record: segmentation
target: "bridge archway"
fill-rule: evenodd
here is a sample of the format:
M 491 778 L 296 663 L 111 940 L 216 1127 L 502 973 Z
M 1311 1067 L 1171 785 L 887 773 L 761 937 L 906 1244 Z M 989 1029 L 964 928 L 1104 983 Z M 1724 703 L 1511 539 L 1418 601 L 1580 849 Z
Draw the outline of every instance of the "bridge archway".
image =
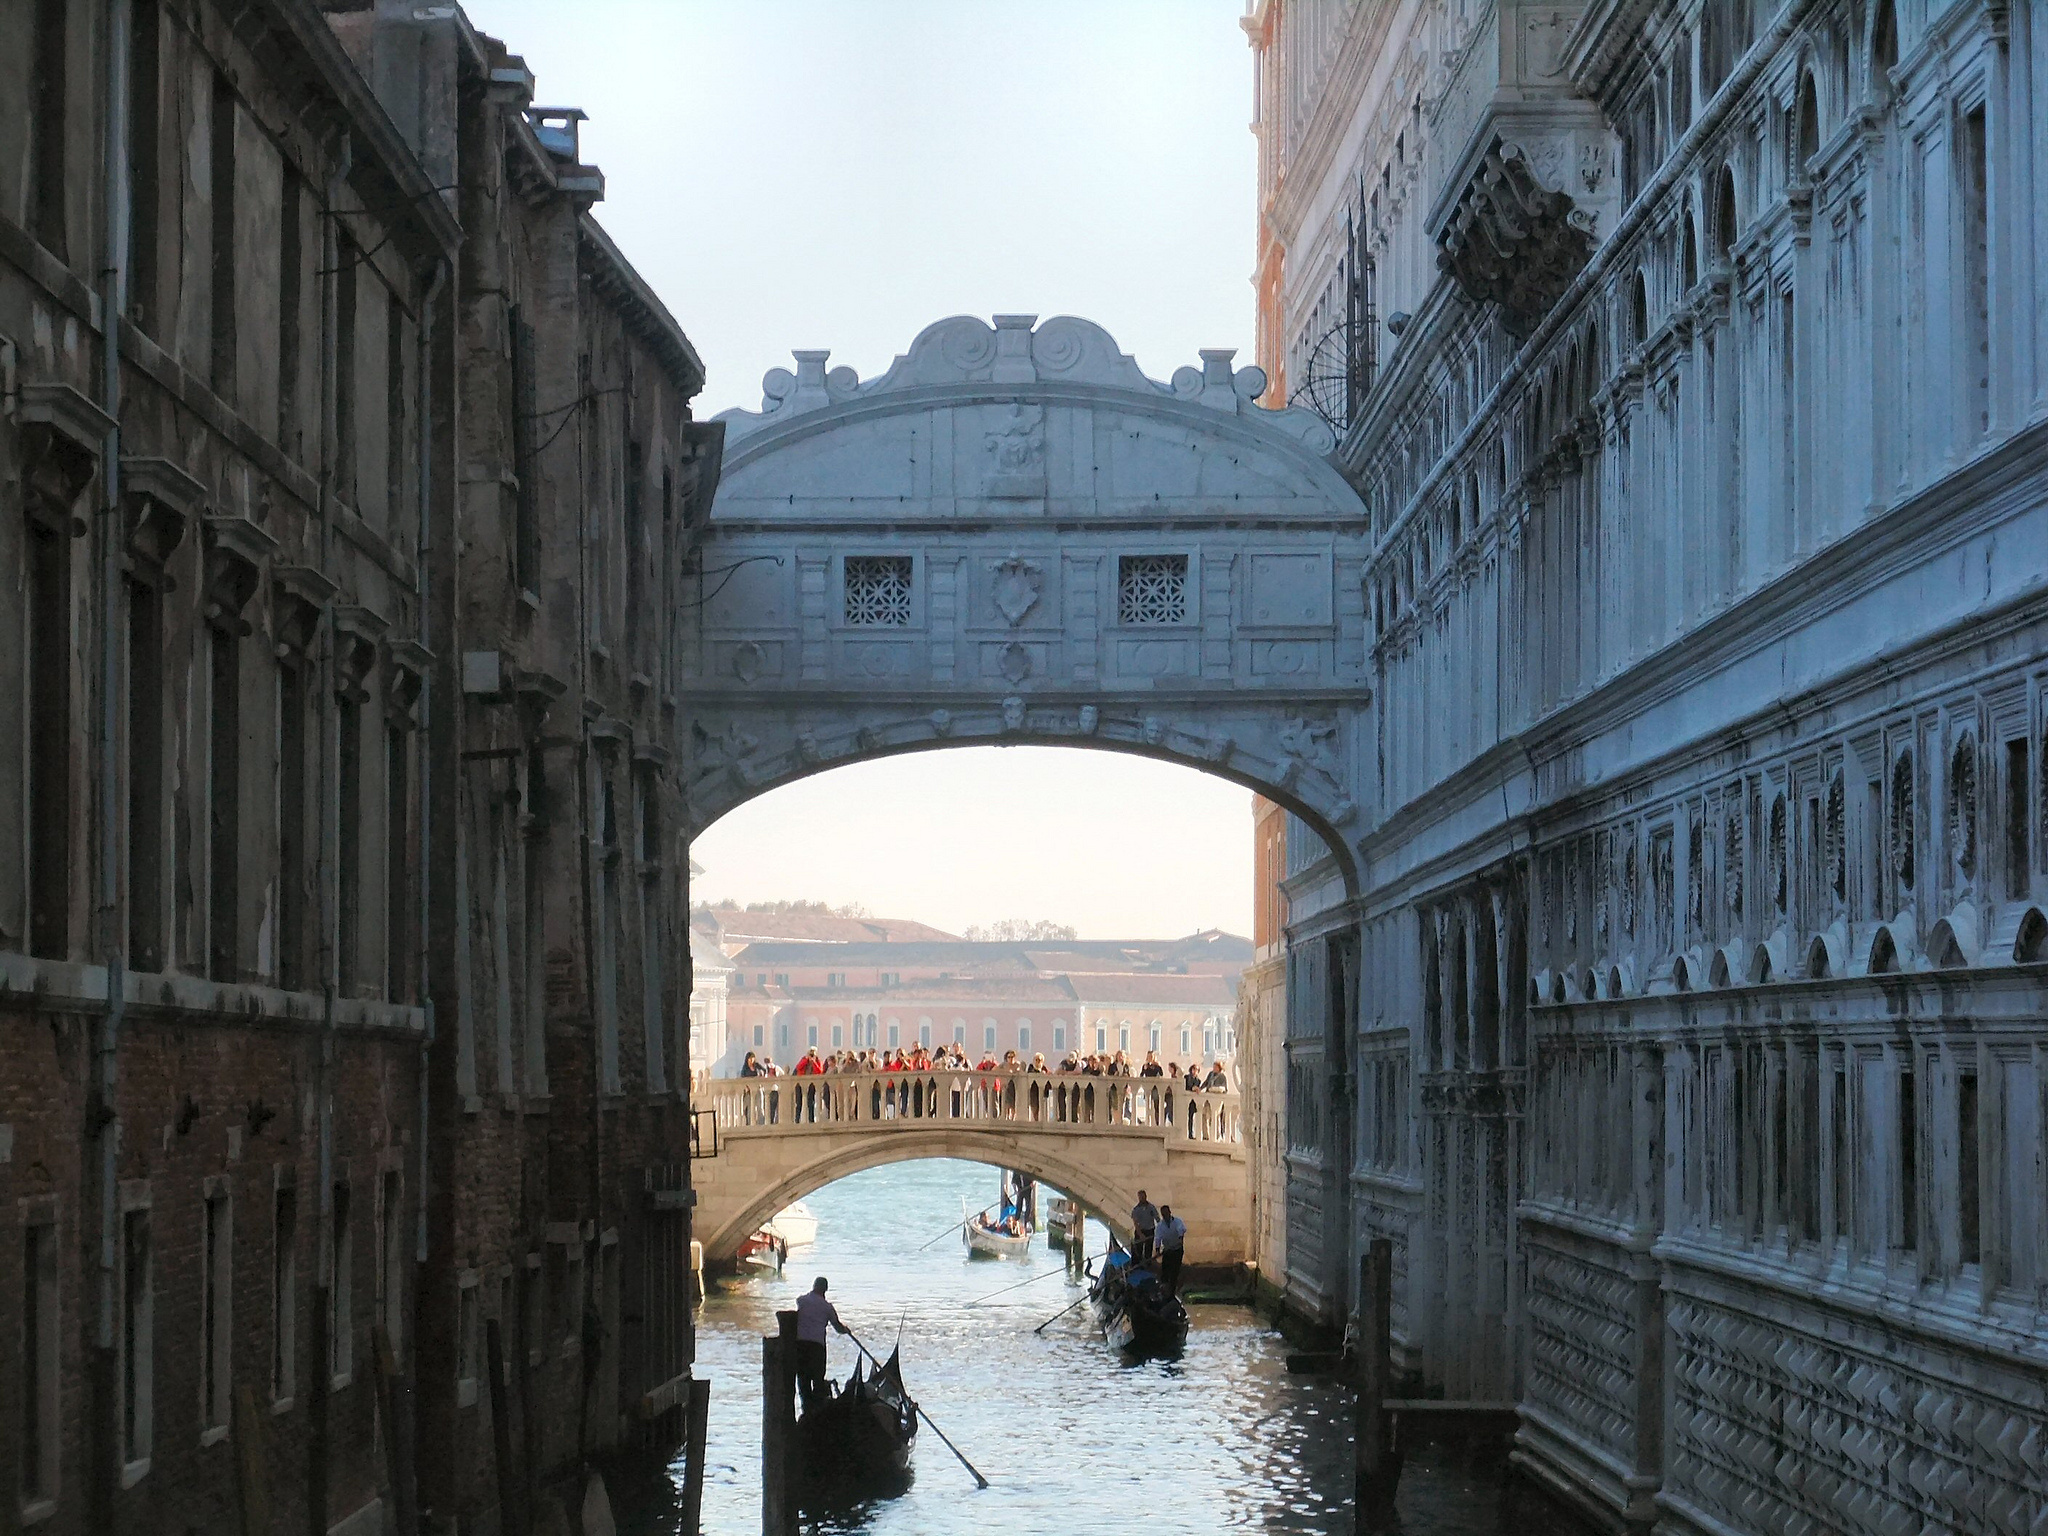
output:
M 810 1127 L 755 1127 L 722 1135 L 719 1155 L 693 1164 L 698 1231 L 712 1265 L 731 1261 L 741 1241 L 783 1207 L 837 1180 L 875 1167 L 930 1158 L 953 1158 L 1022 1171 L 1075 1197 L 1125 1239 L 1132 1235 L 1128 1214 L 1141 1187 L 1159 1201 L 1179 1205 L 1190 1224 L 1189 1254 L 1195 1262 L 1233 1262 L 1243 1259 L 1248 1195 L 1245 1149 L 1236 1143 L 1181 1140 L 1165 1129 L 1114 1132 L 1036 1124 L 1027 1128 L 943 1120 L 933 1122 L 873 1121 Z
M 1099 326 L 1069 317 L 996 316 L 993 325 L 961 316 L 927 327 L 884 374 L 867 382 L 812 351 L 766 376 L 762 411 L 725 413 L 724 466 L 692 578 L 677 694 L 692 725 L 683 766 L 692 833 L 776 786 L 850 762 L 964 744 L 1041 744 L 1138 753 L 1226 777 L 1288 807 L 1329 843 L 1355 892 L 1359 767 L 1366 760 L 1367 632 L 1361 581 L 1371 526 L 1363 504 L 1327 459 L 1333 435 L 1311 412 L 1258 407 L 1265 376 L 1213 350 L 1163 384 L 1146 377 Z

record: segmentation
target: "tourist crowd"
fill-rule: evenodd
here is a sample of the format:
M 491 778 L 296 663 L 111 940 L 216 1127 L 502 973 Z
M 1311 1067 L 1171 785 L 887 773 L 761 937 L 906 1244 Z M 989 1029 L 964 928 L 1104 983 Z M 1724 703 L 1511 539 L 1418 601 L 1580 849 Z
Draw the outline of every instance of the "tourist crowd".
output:
M 1205 1074 L 1197 1060 L 1183 1068 L 1176 1060 L 1161 1064 L 1155 1052 L 1147 1052 L 1143 1062 L 1134 1067 L 1127 1052 L 1077 1054 L 1070 1051 L 1051 1067 L 1042 1053 L 1034 1053 L 1027 1062 L 1016 1049 L 1005 1051 L 999 1059 L 992 1050 L 974 1061 L 960 1043 L 933 1047 L 918 1045 L 903 1049 L 820 1052 L 815 1046 L 805 1051 L 793 1067 L 786 1070 L 765 1053 L 747 1051 L 740 1075 L 746 1078 L 789 1075 L 800 1076 L 861 1073 L 912 1073 L 943 1071 L 1116 1078 L 1171 1079 L 1186 1091 L 1225 1090 L 1230 1086 L 1222 1060 L 1215 1060 Z

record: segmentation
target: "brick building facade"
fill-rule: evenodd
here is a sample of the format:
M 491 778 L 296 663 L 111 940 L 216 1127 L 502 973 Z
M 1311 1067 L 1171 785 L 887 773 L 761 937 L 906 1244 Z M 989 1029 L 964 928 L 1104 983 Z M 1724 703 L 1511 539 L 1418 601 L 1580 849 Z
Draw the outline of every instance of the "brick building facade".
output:
M 588 215 L 603 179 L 576 155 L 575 116 L 531 111 L 531 75 L 452 8 L 36 0 L 0 15 L 0 573 L 0 1191 L 0 1531 L 496 1529 L 498 1502 L 570 1494 L 586 1454 L 675 1438 L 689 1360 L 686 975 L 663 975 L 686 909 L 666 615 L 717 471 L 717 431 L 689 420 L 703 371 L 685 335 Z M 495 1465 L 493 1411 L 515 1455 Z

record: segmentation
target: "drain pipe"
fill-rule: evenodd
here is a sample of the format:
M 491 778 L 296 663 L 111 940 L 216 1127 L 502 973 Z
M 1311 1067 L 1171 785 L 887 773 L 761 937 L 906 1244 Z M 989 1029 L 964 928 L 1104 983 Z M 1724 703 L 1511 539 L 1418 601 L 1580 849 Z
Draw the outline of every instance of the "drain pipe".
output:
M 420 440 L 419 444 L 415 586 L 418 642 L 427 653 L 417 707 L 421 745 L 418 774 L 418 861 L 416 929 L 418 991 L 423 1006 L 425 1026 L 420 1055 L 418 1108 L 419 1170 L 416 1197 L 416 1263 L 428 1261 L 427 1199 L 431 1172 L 429 1145 L 430 1103 L 429 1087 L 430 1053 L 436 1038 L 435 1000 L 426 978 L 430 939 L 432 784 L 433 633 L 431 623 L 432 588 L 428 573 L 431 550 L 431 482 L 433 462 L 433 344 L 437 306 L 449 274 L 448 260 L 438 259 L 422 301 L 418 341 Z
M 105 958 L 107 998 L 95 1051 L 96 1104 L 91 1113 L 98 1141 L 100 1222 L 98 1299 L 95 1337 L 100 1390 L 96 1407 L 112 1464 L 104 1470 L 109 1477 L 118 1472 L 119 1439 L 114 1417 L 115 1283 L 119 1229 L 118 1166 L 121 1125 L 118 1108 L 118 1044 L 125 1013 L 124 925 L 121 921 L 121 861 L 125 820 L 116 813 L 119 795 L 118 732 L 122 650 L 118 642 L 121 616 L 120 459 L 120 329 L 126 305 L 129 192 L 127 175 L 129 6 L 110 5 L 105 90 L 103 261 L 101 272 L 102 407 L 112 423 L 103 442 L 98 523 L 102 573 L 99 756 L 98 944 Z
M 337 939 L 338 903 L 333 877 L 338 786 L 330 763 L 338 745 L 338 722 L 331 697 L 332 603 L 321 614 L 313 644 L 318 660 L 312 668 L 319 710 L 320 782 L 317 868 L 320 894 L 322 1009 L 317 1067 L 318 1267 L 314 1285 L 323 1318 L 331 1312 L 335 1261 L 333 1187 L 333 1084 L 339 956 Z M 322 477 L 319 492 L 319 562 L 323 575 L 330 566 L 339 442 L 336 421 L 340 390 L 349 385 L 338 377 L 339 269 L 343 249 L 337 222 L 353 164 L 353 141 L 346 127 L 340 130 L 322 211 L 321 266 L 330 275 L 322 293 L 321 390 Z M 328 1501 L 329 1414 L 333 1360 L 316 1342 L 318 1357 L 309 1387 L 308 1507 L 319 1519 Z

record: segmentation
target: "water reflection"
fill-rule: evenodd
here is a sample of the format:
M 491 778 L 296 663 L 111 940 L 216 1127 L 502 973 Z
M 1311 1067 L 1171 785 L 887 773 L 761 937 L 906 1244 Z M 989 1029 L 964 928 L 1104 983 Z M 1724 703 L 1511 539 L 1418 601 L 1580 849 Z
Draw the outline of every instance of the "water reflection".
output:
M 1217 1528 L 1306 1536 L 1351 1536 L 1349 1393 L 1330 1381 L 1287 1375 L 1284 1343 L 1240 1307 L 1194 1304 L 1189 1345 L 1180 1359 L 1131 1362 L 1108 1351 L 1082 1306 L 1038 1332 L 1033 1329 L 1080 1294 L 1059 1253 L 1037 1244 L 1028 1260 L 968 1263 L 956 1235 L 920 1253 L 918 1246 L 956 1223 L 962 1194 L 975 1207 L 995 1191 L 995 1171 L 965 1162 L 925 1161 L 868 1171 L 809 1197 L 821 1223 L 816 1246 L 792 1252 L 786 1275 L 747 1277 L 715 1290 L 699 1317 L 697 1372 L 712 1380 L 703 1527 L 710 1536 L 749 1536 L 760 1529 L 760 1338 L 817 1274 L 828 1275 L 841 1316 L 883 1358 L 901 1336 L 905 1382 L 932 1418 L 992 1482 L 982 1491 L 929 1429 L 919 1432 L 912 1485 L 902 1495 L 806 1515 L 806 1532 L 941 1536 L 973 1529 L 1118 1533 Z M 1412 1461 L 1404 1478 L 1400 1528 L 1408 1536 L 1496 1531 L 1501 1490 L 1491 1475 Z M 620 1490 L 621 1530 L 639 1536 L 674 1530 L 674 1502 L 657 1490 Z M 830 1371 L 843 1378 L 854 1351 L 835 1336 Z M 1105 1234 L 1091 1223 L 1091 1251 L 1100 1252 Z

